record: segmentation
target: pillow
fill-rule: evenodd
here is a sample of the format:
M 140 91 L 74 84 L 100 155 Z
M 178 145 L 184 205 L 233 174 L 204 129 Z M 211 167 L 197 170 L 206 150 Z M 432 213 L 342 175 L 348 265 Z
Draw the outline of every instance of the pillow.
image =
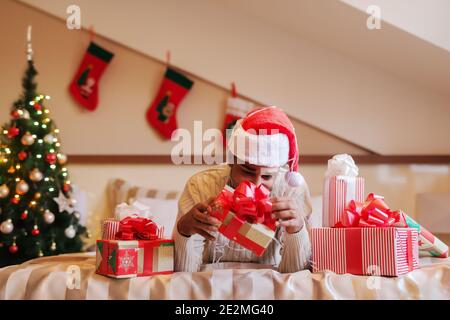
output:
M 117 205 L 123 202 L 130 204 L 139 198 L 149 198 L 164 199 L 168 200 L 177 199 L 180 194 L 178 191 L 170 190 L 160 190 L 155 188 L 133 185 L 123 179 L 117 178 L 109 180 L 108 187 L 107 193 L 109 205 L 110 212 L 111 218 L 114 214 L 114 210 Z
M 178 211 L 178 201 L 175 199 L 165 199 L 151 198 L 145 197 L 147 198 L 141 198 L 135 199 L 139 202 L 147 206 L 148 206 L 154 221 L 159 225 L 164 226 L 164 236 L 168 238 L 172 238 L 172 232 L 175 225 L 176 220 Z

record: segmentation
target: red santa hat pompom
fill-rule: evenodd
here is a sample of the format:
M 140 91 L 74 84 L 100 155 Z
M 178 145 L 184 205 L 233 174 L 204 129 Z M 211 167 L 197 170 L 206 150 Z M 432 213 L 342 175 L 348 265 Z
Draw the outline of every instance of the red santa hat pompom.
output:
M 293 187 L 301 186 L 304 182 L 303 177 L 297 172 L 299 156 L 297 142 L 294 127 L 286 114 L 279 108 L 272 106 L 253 110 L 248 113 L 245 118 L 238 120 L 231 134 L 228 144 L 228 150 L 240 160 L 256 165 L 270 167 L 279 167 L 287 164 L 289 169 L 285 177 L 288 184 Z

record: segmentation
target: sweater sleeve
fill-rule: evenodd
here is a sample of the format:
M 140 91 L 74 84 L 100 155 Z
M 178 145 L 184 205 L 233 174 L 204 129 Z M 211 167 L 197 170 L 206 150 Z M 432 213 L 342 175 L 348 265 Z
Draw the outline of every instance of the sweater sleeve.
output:
M 193 185 L 188 181 L 178 203 L 178 213 L 175 225 L 173 231 L 173 237 L 175 245 L 174 269 L 177 271 L 194 272 L 199 271 L 203 258 L 204 243 L 205 239 L 197 234 L 187 237 L 178 232 L 177 225 L 178 220 L 192 208 L 196 203 L 194 199 L 195 195 L 193 197 Z
M 278 268 L 279 272 L 286 273 L 296 272 L 305 269 L 309 268 L 311 256 L 311 245 L 309 236 L 311 213 L 312 215 L 312 203 L 308 186 L 306 183 L 298 188 L 290 188 L 284 183 L 278 186 L 279 195 L 290 197 L 297 205 L 304 220 L 304 225 L 300 231 L 291 235 L 283 229 L 280 238 L 281 243 L 283 244 L 281 252 L 281 260 Z

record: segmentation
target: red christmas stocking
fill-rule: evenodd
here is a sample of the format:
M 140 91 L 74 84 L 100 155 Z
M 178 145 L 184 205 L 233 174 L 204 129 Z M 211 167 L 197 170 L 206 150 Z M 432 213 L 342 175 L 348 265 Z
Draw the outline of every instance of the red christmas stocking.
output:
M 92 42 L 91 42 L 74 78 L 69 87 L 69 90 L 76 101 L 77 101 L 88 110 L 93 111 L 97 108 L 98 102 L 98 83 L 104 71 L 113 57 L 114 54 L 104 49 Z
M 147 110 L 146 117 L 150 125 L 154 127 L 165 139 L 170 139 L 172 134 L 177 128 L 176 114 L 179 105 L 189 91 L 194 82 L 182 74 L 170 68 L 167 68 L 164 79 L 162 83 L 155 99 Z
M 244 118 L 249 111 L 254 108 L 254 103 L 250 102 L 237 97 L 229 96 L 227 102 L 227 106 L 223 129 L 224 135 L 224 145 L 229 137 L 234 126 L 239 119 Z

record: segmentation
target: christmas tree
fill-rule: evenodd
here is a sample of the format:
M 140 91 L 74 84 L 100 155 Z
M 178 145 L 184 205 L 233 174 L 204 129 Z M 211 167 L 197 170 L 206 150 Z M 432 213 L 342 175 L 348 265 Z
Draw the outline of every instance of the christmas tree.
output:
M 29 53 L 28 66 L 22 81 L 23 95 L 13 104 L 10 123 L 3 126 L 0 149 L 0 266 L 21 263 L 30 259 L 43 256 L 82 251 L 83 247 L 82 235 L 88 235 L 86 228 L 79 223 L 80 215 L 74 208 L 75 201 L 72 197 L 72 190 L 67 169 L 67 156 L 60 152 L 59 131 L 49 115 L 50 111 L 44 105 L 51 97 L 37 93 L 35 79 L 37 73 Z

